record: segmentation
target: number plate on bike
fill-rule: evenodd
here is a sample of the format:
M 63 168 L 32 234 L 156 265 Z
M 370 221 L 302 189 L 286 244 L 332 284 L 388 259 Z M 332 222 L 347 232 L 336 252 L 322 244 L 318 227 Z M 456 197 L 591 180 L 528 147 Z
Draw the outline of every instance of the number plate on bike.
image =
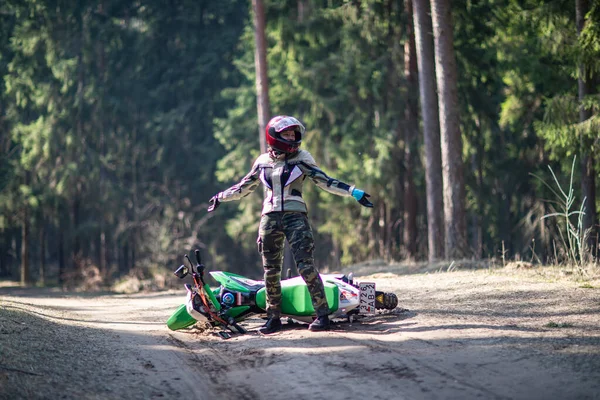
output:
M 359 282 L 360 296 L 359 314 L 375 314 L 375 302 L 376 294 L 375 283 L 365 282 Z

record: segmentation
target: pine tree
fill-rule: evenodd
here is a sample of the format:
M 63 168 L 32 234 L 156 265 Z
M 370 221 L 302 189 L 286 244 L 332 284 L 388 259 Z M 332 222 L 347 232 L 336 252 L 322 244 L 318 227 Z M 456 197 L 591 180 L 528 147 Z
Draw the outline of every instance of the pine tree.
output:
M 432 0 L 431 4 L 433 28 L 435 44 L 436 76 L 439 99 L 440 129 L 441 136 L 444 206 L 445 230 L 445 258 L 462 258 L 468 254 L 467 244 L 465 203 L 464 170 L 462 156 L 462 141 L 460 128 L 457 86 L 457 74 L 453 40 L 454 36 L 450 4 L 449 0 Z

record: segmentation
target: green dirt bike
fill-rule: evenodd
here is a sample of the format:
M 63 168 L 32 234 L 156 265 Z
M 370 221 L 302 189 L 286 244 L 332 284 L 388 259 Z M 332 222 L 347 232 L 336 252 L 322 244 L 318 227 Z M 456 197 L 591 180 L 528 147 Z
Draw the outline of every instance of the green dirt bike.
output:
M 206 267 L 202 264 L 199 250 L 195 250 L 197 263 L 195 267 L 186 253 L 185 258 L 189 263 L 189 269 L 184 263 L 173 273 L 181 279 L 191 274 L 194 285 L 185 284 L 187 292 L 186 301 L 172 314 L 167 323 L 168 329 L 177 330 L 189 327 L 198 322 L 207 323 L 214 327 L 222 327 L 242 334 L 248 332 L 238 323 L 251 316 L 266 315 L 266 292 L 264 281 L 252 280 L 237 274 L 223 271 L 209 271 L 210 275 L 219 283 L 220 287 L 212 288 L 203 280 Z M 375 314 L 375 310 L 391 310 L 397 307 L 398 301 L 396 294 L 377 291 L 374 282 L 365 282 L 355 283 L 351 273 L 347 276 L 342 274 L 321 274 L 325 289 L 331 319 L 344 318 L 351 322 L 359 316 Z M 291 278 L 288 270 L 288 278 L 281 281 L 282 292 L 281 315 L 293 320 L 309 323 L 313 321 L 316 317 L 307 286 L 301 277 Z M 225 332 L 220 332 L 221 337 L 230 336 Z

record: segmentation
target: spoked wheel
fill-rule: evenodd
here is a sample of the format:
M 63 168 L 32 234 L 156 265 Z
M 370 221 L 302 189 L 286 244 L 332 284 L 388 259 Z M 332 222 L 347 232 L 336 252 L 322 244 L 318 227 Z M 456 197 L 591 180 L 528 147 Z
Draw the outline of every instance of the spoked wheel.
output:
M 383 309 L 392 310 L 396 308 L 398 304 L 398 299 L 395 293 L 376 292 L 376 309 Z

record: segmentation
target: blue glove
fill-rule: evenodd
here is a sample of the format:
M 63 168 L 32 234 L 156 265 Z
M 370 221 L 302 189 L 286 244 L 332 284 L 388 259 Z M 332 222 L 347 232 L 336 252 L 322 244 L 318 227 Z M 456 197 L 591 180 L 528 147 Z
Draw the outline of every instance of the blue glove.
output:
M 371 196 L 369 194 L 364 192 L 363 190 L 358 189 L 354 188 L 352 192 L 352 196 L 362 205 L 365 207 L 373 208 L 373 204 L 367 199 Z

